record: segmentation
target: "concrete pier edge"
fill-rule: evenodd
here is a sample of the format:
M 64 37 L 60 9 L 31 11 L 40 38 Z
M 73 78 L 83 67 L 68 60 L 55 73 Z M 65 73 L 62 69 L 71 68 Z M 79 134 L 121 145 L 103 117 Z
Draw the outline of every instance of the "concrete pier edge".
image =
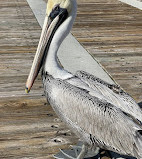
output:
M 139 9 L 142 10 L 142 2 L 138 0 L 118 0 L 120 1 L 127 4 Z

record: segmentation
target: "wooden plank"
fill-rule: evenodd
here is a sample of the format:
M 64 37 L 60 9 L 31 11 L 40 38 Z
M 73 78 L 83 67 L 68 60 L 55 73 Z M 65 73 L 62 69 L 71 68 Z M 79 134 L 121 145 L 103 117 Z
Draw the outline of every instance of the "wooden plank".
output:
M 30 94 L 26 95 L 24 91 L 25 87 L 25 84 L 33 59 L 36 50 L 40 35 L 41 29 L 38 24 L 30 8 L 25 0 L 21 1 L 22 0 L 0 0 L 0 36 L 1 34 L 0 41 L 0 144 L 0 159 L 16 159 L 23 158 L 46 159 L 51 159 L 53 154 L 56 154 L 59 150 L 59 148 L 65 148 L 72 144 L 76 141 L 77 142 L 76 138 L 65 126 L 57 117 L 53 111 L 43 95 L 43 90 L 40 74 Z
M 0 121 L 0 142 L 1 140 L 0 149 L 0 158 L 21 158 L 25 157 L 30 158 L 30 157 L 35 158 L 41 158 L 39 157 L 48 158 L 52 158 L 52 155 L 58 152 L 59 148 L 65 148 L 64 144 L 68 145 L 75 141 L 75 137 L 73 140 L 71 133 L 65 128 L 63 123 L 58 119 L 53 111 L 50 106 L 46 103 L 44 99 L 40 98 L 35 100 L 36 99 L 28 99 L 20 100 L 22 99 L 13 100 L 13 98 L 9 101 L 0 101 L 0 114 L 1 112 Z
M 85 1 L 83 0 L 78 0 L 78 12 L 75 24 L 72 32 L 75 36 L 83 45 L 93 57 L 97 59 L 104 67 L 107 71 L 116 81 L 119 84 L 131 95 L 138 101 L 141 102 L 142 96 L 142 80 L 141 76 L 142 68 L 142 59 L 141 61 L 142 55 L 142 11 L 126 4 L 120 2 L 116 0 L 106 0 L 108 1 L 100 0 L 102 1 L 94 0 Z

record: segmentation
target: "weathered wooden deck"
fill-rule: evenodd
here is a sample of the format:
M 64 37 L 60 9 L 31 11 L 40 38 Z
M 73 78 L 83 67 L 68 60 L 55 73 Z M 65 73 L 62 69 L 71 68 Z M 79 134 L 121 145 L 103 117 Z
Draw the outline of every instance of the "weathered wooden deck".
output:
M 39 39 L 41 30 L 33 14 L 26 1 L 16 0 L 0 0 L 0 63 L 0 158 L 15 159 L 24 158 L 51 159 L 52 155 L 58 152 L 59 148 L 64 148 L 76 141 L 76 139 L 57 117 L 42 95 L 42 84 L 39 76 L 30 94 L 26 95 L 24 92 L 25 84 Z M 78 15 L 72 32 L 88 51 L 93 56 L 96 58 L 122 87 L 130 93 L 136 100 L 140 102 L 142 98 L 142 11 L 121 3 L 116 0 L 78 0 Z
M 59 151 L 59 147 L 64 148 L 71 144 L 75 141 L 77 141 L 73 135 L 65 127 L 57 117 L 42 95 L 43 91 L 42 88 L 42 84 L 39 75 L 39 80 L 37 80 L 34 88 L 28 96 L 24 91 L 26 79 L 31 66 L 32 62 L 36 49 L 39 40 L 41 29 L 38 24 L 30 8 L 25 0 L 4 0 L 6 1 L 0 0 L 0 66 L 0 159 L 5 158 L 9 159 L 30 158 L 37 159 L 35 158 L 46 159 L 54 158 L 51 156 Z

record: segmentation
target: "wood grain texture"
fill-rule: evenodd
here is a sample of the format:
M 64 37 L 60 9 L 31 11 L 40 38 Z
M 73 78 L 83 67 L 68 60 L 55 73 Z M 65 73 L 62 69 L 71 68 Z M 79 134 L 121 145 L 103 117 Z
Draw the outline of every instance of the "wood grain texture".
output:
M 115 79 L 117 83 L 139 102 L 142 101 L 142 11 L 126 4 L 122 3 L 117 0 L 90 0 L 86 1 L 82 0 L 78 0 L 78 12 L 76 20 L 72 32 L 77 39 L 92 56 L 97 59 L 98 62 L 100 62 L 110 75 Z
M 0 159 L 18 159 L 22 158 L 39 159 L 52 159 L 53 154 L 59 153 L 59 148 L 66 148 L 70 145 L 77 141 L 75 136 L 67 129 L 63 123 L 59 120 L 50 106 L 46 101 L 43 95 L 43 90 L 40 74 L 30 94 L 25 94 L 24 90 L 25 88 L 25 83 L 32 63 L 39 39 L 41 30 L 30 8 L 25 0 L 0 0 L 0 67 Z

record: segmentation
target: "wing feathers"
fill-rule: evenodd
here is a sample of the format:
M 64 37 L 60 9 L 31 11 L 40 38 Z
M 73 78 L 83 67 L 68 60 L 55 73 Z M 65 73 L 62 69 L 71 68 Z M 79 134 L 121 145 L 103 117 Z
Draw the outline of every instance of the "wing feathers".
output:
M 46 84 L 47 90 L 46 88 L 47 95 L 50 100 L 50 102 L 56 112 L 60 112 L 58 114 L 68 125 L 71 125 L 72 129 L 78 127 L 78 131 L 83 132 L 89 136 L 89 139 L 91 135 L 92 139 L 91 140 L 96 142 L 100 147 L 105 148 L 109 150 L 116 151 L 123 154 L 134 155 L 134 144 L 136 141 L 134 137 L 137 128 L 138 131 L 141 127 L 129 116 L 125 113 L 116 105 L 110 103 L 106 100 L 93 96 L 83 89 L 77 86 L 70 84 L 69 81 L 65 81 L 57 79 L 53 79 L 50 75 L 46 80 Z
M 88 84 L 88 87 L 93 88 L 91 89 L 97 90 L 104 96 L 109 100 L 109 102 L 115 105 L 128 114 L 129 114 L 140 121 L 142 124 L 142 111 L 138 105 L 131 96 L 130 96 L 125 92 L 117 85 L 110 84 L 88 73 L 84 71 L 78 71 L 76 74 L 77 77 L 81 79 L 84 83 Z

